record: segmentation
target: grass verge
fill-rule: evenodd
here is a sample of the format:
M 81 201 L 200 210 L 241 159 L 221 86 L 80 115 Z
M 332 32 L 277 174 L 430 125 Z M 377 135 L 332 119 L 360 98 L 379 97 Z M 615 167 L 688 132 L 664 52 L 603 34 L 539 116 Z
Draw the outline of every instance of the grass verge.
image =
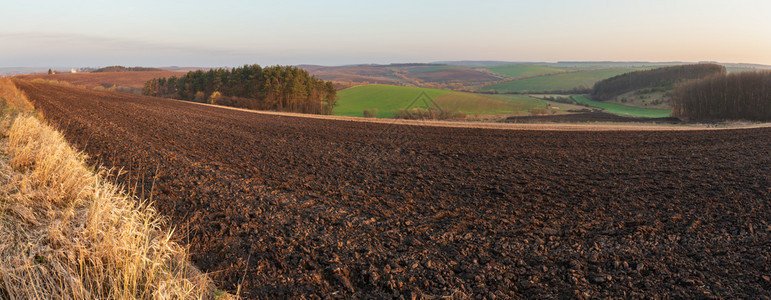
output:
M 8 79 L 0 79 L 0 92 L 7 107 L 0 122 L 0 244 L 0 299 L 207 299 L 216 297 L 216 291 L 206 275 L 199 272 L 187 262 L 186 250 L 170 240 L 172 234 L 161 229 L 162 221 L 150 205 L 122 193 L 119 188 L 88 170 L 84 161 L 84 155 L 70 147 L 61 134 L 29 114 L 33 107 Z

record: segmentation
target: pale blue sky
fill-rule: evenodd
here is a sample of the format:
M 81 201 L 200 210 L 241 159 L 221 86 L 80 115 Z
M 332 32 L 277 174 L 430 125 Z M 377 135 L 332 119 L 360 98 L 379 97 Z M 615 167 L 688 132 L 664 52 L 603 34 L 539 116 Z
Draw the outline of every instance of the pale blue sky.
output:
M 120 65 L 139 66 L 234 66 L 249 63 L 270 64 L 313 64 L 334 65 L 364 63 L 421 62 L 449 60 L 558 61 L 576 60 L 653 61 L 715 61 L 771 64 L 771 0 L 737 0 L 727 1 L 705 0 L 637 0 L 443 1 L 290 1 L 174 1 L 152 0 L 112 1 L 100 0 L 58 1 L 26 0 L 0 4 L 0 67 L 93 66 Z

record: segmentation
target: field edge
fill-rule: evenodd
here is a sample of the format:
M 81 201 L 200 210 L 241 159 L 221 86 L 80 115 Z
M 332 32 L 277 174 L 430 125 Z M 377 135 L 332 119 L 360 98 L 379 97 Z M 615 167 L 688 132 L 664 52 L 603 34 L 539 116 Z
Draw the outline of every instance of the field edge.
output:
M 31 103 L 9 78 L 1 78 L 0 82 L 3 110 L 0 114 L 0 198 L 0 232 L 4 239 L 0 244 L 0 297 L 37 298 L 87 298 L 91 297 L 125 299 L 145 298 L 170 299 L 175 298 L 216 299 L 229 298 L 228 294 L 218 291 L 206 274 L 202 273 L 188 261 L 187 249 L 170 240 L 171 233 L 163 229 L 164 219 L 146 202 L 129 195 L 103 177 L 105 170 L 94 170 L 86 165 L 85 156 L 70 145 L 59 131 L 39 120 Z

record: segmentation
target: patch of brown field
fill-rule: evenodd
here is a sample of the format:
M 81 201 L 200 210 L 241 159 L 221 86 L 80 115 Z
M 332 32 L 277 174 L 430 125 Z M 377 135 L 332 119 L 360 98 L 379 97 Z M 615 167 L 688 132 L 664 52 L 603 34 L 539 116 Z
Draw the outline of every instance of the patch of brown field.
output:
M 308 72 L 317 73 L 345 74 L 352 75 L 372 77 L 389 77 L 394 76 L 392 72 L 388 67 L 382 66 L 341 66 L 337 67 L 322 67 L 316 68 Z
M 344 66 L 336 67 L 318 66 L 304 65 L 300 67 L 319 78 L 324 80 L 342 82 L 366 83 L 387 84 L 393 84 L 397 82 L 397 80 L 392 71 L 386 67 L 380 66 Z
M 86 73 L 56 74 L 20 75 L 15 77 L 27 80 L 37 79 L 62 81 L 77 86 L 83 86 L 90 89 L 98 86 L 107 87 L 111 87 L 112 85 L 136 88 L 143 88 L 146 81 L 154 78 L 158 78 L 175 76 L 179 77 L 185 75 L 187 72 L 157 71 L 147 71 L 143 72 L 118 72 Z
M 443 70 L 427 71 L 425 72 L 411 73 L 410 76 L 427 82 L 451 82 L 455 81 L 468 82 L 483 82 L 500 80 L 500 78 L 487 73 L 469 69 L 441 69 Z
M 395 84 L 396 80 L 388 78 L 374 77 L 358 75 L 346 74 L 342 73 L 320 72 L 315 72 L 311 74 L 321 79 L 330 81 L 345 82 L 363 83 L 386 84 Z
M 346 81 L 332 81 L 336 90 L 338 91 L 350 88 L 360 86 L 368 84 L 366 83 L 360 82 Z
M 467 93 L 446 93 L 437 97 L 434 101 L 441 108 L 446 109 L 464 111 L 498 112 L 511 112 L 520 110 L 525 111 L 524 107 L 518 107 L 487 95 Z

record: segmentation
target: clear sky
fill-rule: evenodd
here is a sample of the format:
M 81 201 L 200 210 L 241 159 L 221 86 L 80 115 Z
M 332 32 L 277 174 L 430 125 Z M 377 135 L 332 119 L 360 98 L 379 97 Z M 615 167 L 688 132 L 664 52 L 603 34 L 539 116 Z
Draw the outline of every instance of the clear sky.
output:
M 136 66 L 234 66 L 252 63 L 264 65 L 281 64 L 311 64 L 334 65 L 365 63 L 425 62 L 445 60 L 562 61 L 715 61 L 771 64 L 771 0 L 574 0 L 472 1 L 394 0 L 390 1 L 346 0 L 319 1 L 279 0 L 265 1 L 134 0 L 128 1 L 86 0 L 61 1 L 25 0 L 4 2 L 0 6 L 0 67 L 97 66 L 117 65 Z

